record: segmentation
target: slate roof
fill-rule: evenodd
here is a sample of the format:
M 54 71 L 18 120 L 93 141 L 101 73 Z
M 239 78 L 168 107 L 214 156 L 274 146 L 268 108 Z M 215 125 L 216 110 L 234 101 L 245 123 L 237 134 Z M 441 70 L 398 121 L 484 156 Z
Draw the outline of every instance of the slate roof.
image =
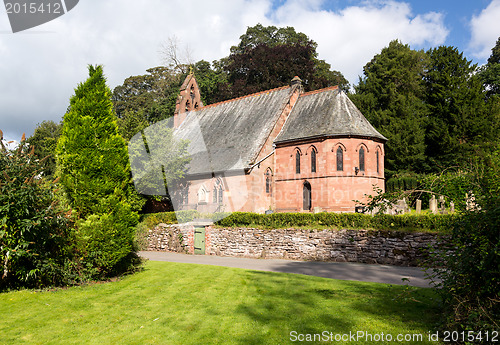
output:
M 368 121 L 350 100 L 345 93 L 341 91 L 336 87 L 332 87 L 326 89 L 318 90 L 303 94 L 300 96 L 295 105 L 281 132 L 276 139 L 276 143 L 293 141 L 306 138 L 340 136 L 349 137 L 366 137 L 378 139 L 385 141 L 388 140 L 376 130 Z
M 258 154 L 291 96 L 292 90 L 291 86 L 286 86 L 203 107 L 189 113 L 184 121 L 175 132 L 176 138 L 189 140 L 188 150 L 192 157 L 188 171 L 189 175 L 245 169 L 255 162 Z

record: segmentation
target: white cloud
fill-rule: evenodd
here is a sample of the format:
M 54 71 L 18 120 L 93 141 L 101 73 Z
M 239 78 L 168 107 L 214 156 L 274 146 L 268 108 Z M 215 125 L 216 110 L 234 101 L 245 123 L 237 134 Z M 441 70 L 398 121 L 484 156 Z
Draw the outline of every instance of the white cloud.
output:
M 363 5 L 348 7 L 338 12 L 310 9 L 308 5 L 298 1 L 289 1 L 278 10 L 275 17 L 279 24 L 294 26 L 297 30 L 305 33 L 318 43 L 318 50 L 320 57 L 330 63 L 334 69 L 340 70 L 351 83 L 357 83 L 357 77 L 362 74 L 362 67 L 393 40 L 398 39 L 413 46 L 421 46 L 425 44 L 436 45 L 444 43 L 448 33 L 441 14 L 433 12 L 414 16 L 408 4 L 392 1 L 367 2 Z
M 471 40 L 469 46 L 472 55 L 476 58 L 484 60 L 490 56 L 492 47 L 493 48 L 497 40 L 500 36 L 500 0 L 494 0 L 477 16 L 473 16 L 470 23 L 471 29 Z

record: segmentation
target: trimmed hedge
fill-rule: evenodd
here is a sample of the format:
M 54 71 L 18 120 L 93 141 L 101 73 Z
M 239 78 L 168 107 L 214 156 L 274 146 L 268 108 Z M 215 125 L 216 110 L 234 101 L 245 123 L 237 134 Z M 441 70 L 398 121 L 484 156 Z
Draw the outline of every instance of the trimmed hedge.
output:
M 392 230 L 433 232 L 446 233 L 450 232 L 452 224 L 457 220 L 459 216 L 455 214 L 445 215 L 423 214 L 417 215 L 412 214 L 400 215 L 377 215 L 373 216 L 357 213 L 284 213 L 262 214 L 243 212 L 237 212 L 229 214 L 220 214 L 209 218 L 221 219 L 214 224 L 225 227 L 248 226 L 259 226 L 267 228 L 308 227 L 324 227 L 358 229 Z M 175 212 L 166 212 L 146 215 L 143 222 L 149 227 L 153 227 L 160 223 L 165 223 L 169 224 L 178 223 Z M 178 213 L 180 223 L 191 221 L 196 218 L 204 218 L 203 215 L 195 211 L 182 211 Z

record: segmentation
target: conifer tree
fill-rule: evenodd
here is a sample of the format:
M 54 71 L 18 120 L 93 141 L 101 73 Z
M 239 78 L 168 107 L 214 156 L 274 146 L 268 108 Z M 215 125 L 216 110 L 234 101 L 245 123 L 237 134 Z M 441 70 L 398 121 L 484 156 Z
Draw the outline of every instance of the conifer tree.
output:
M 137 210 L 140 204 L 130 181 L 130 170 L 126 145 L 118 130 L 111 100 L 111 90 L 107 87 L 101 66 L 89 66 L 89 78 L 78 86 L 70 100 L 70 107 L 64 117 L 62 132 L 57 148 L 57 156 L 58 174 L 72 208 L 77 211 L 80 220 L 77 225 L 78 247 L 87 261 L 101 276 L 116 271 L 119 264 L 126 264 L 125 260 L 134 249 L 134 228 L 138 220 Z
M 389 178 L 396 173 L 404 171 L 419 172 L 423 169 L 425 146 L 424 142 L 425 134 L 425 127 L 424 123 L 428 112 L 424 99 L 424 86 L 422 78 L 426 62 L 425 52 L 413 50 L 408 46 L 396 40 L 393 41 L 369 62 L 364 67 L 364 77 L 355 88 L 356 94 L 349 96 L 374 127 L 389 139 L 386 145 L 386 174 Z
M 426 91 L 426 99 L 430 109 L 426 134 L 427 156 L 434 171 L 439 171 L 446 167 L 459 166 L 475 153 L 475 149 L 481 146 L 489 151 L 488 147 L 499 136 L 493 125 L 495 123 L 493 114 L 489 112 L 485 101 L 486 95 L 481 80 L 477 74 L 477 66 L 468 61 L 456 47 L 440 46 L 429 51 L 430 63 L 429 68 L 425 75 Z

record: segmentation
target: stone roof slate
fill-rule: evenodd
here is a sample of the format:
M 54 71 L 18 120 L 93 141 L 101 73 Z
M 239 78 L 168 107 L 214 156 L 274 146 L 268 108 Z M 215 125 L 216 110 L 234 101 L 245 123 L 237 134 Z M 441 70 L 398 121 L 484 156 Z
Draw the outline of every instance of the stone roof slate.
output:
M 310 92 L 301 95 L 297 101 L 285 125 L 275 141 L 276 143 L 292 141 L 309 138 L 329 136 L 362 137 L 366 137 L 378 139 L 385 141 L 388 140 L 376 130 L 361 113 L 344 92 L 341 91 L 336 87 L 329 88 Z
M 204 107 L 189 113 L 184 121 L 176 130 L 175 134 L 176 138 L 189 140 L 188 150 L 192 157 L 189 167 L 188 174 L 200 174 L 245 169 L 254 163 L 261 149 L 291 96 L 292 88 L 288 86 L 254 94 Z

